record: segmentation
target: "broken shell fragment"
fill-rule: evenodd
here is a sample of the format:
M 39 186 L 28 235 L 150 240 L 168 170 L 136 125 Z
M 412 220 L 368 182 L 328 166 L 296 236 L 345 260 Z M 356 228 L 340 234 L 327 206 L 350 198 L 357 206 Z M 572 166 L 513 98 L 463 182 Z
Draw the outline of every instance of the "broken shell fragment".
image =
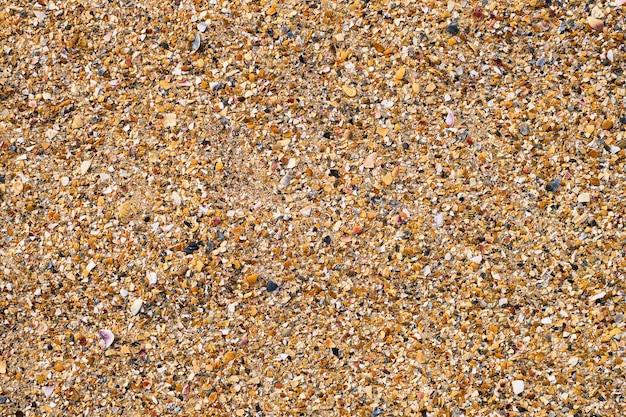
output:
M 98 335 L 99 335 L 101 339 L 99 345 L 104 349 L 106 349 L 110 347 L 114 341 L 114 335 L 110 330 L 104 329 L 98 331 Z

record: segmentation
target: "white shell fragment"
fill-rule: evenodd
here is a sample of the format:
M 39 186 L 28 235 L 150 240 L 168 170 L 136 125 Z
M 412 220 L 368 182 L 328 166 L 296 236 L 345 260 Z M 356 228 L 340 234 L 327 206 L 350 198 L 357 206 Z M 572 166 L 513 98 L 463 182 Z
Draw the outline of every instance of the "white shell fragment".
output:
M 194 40 L 192 44 L 192 52 L 194 52 L 198 51 L 201 45 L 201 38 L 199 33 L 196 33 Z
M 88 172 L 92 162 L 91 160 L 86 160 L 82 162 L 80 168 L 80 174 L 83 175 L 87 173 Z
M 132 304 L 130 310 L 131 316 L 134 316 L 138 314 L 141 309 L 143 302 L 142 298 L 137 298 Z
M 584 193 L 579 194 L 578 199 L 577 198 L 578 203 L 589 203 L 590 201 L 590 194 L 586 192 L 582 192 Z
M 292 178 L 291 172 L 290 174 L 288 171 L 288 173 L 284 175 L 280 181 L 279 186 L 282 189 L 287 187 L 290 185 Z

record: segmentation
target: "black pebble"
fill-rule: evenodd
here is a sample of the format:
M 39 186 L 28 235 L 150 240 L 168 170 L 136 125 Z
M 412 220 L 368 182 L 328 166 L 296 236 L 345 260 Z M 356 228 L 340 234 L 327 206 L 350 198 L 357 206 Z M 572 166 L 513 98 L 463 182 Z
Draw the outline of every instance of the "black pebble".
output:
M 269 280 L 266 287 L 268 292 L 272 292 L 276 290 L 278 288 L 278 284 L 270 280 Z
M 165 42 L 162 42 L 158 45 L 161 47 L 166 50 L 169 50 L 169 44 Z
M 323 238 L 323 242 L 326 244 L 330 244 L 331 243 L 331 239 L 328 235 Z
M 3 404 L 7 402 L 8 398 L 5 396 L 0 396 L 0 404 Z
M 336 169 L 330 169 L 330 175 L 336 178 L 339 178 L 339 171 Z
M 339 349 L 335 347 L 331 349 L 334 356 L 339 357 Z
M 323 137 L 327 139 L 330 139 L 331 137 L 331 136 L 330 132 L 324 132 Z
M 623 117 L 619 117 L 621 118 L 619 119 L 622 124 L 626 124 L 626 116 L 621 116 Z
M 410 145 L 408 144 L 410 143 L 404 142 L 403 142 L 402 146 L 404 150 L 408 150 Z
M 456 21 L 451 23 L 446 27 L 446 31 L 451 35 L 453 35 L 453 36 L 458 34 L 460 30 L 457 22 Z
M 191 254 L 198 250 L 199 248 L 199 247 L 198 243 L 194 242 L 192 242 L 188 244 L 183 250 L 186 254 Z
M 546 191 L 551 192 L 555 192 L 559 187 L 561 183 L 561 179 L 560 178 L 556 178 L 554 179 L 548 183 L 547 183 L 545 187 Z

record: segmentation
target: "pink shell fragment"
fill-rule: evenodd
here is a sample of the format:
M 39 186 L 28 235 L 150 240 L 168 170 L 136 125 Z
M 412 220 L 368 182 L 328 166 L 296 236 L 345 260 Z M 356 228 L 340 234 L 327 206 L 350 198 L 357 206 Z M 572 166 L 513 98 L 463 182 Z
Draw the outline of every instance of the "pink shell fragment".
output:
M 587 19 L 587 23 L 588 23 L 590 27 L 597 31 L 601 31 L 603 28 L 603 21 L 595 17 L 591 16 L 590 15 Z
M 363 166 L 368 169 L 372 169 L 376 167 L 375 166 L 376 160 L 378 155 L 377 152 L 373 152 L 365 158 Z
M 46 397 L 46 398 L 50 397 L 53 393 L 55 388 L 54 386 L 44 386 L 43 389 L 44 394 Z
M 111 346 L 114 340 L 114 336 L 113 333 L 109 330 L 105 329 L 97 331 L 101 339 L 100 344 L 100 346 L 104 349 L 106 349 Z
M 450 111 L 449 110 L 446 118 L 446 122 L 449 127 L 453 127 L 455 124 L 455 119 L 454 114 Z

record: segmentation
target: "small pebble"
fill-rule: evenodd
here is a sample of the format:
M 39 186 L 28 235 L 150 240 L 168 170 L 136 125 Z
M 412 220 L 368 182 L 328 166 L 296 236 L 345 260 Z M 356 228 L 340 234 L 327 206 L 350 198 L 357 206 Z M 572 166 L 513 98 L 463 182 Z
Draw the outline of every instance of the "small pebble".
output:
M 266 288 L 268 292 L 272 292 L 274 291 L 278 288 L 278 284 L 274 282 L 271 280 L 270 279 L 267 283 L 267 284 Z
M 520 125 L 519 130 L 520 128 L 520 133 L 525 136 L 529 135 L 530 131 L 530 130 L 529 126 L 527 122 L 522 122 Z
M 561 183 L 561 179 L 560 178 L 556 178 L 551 181 L 547 183 L 545 187 L 546 191 L 551 192 L 555 192 L 559 187 Z
M 383 413 L 383 412 L 382 408 L 377 406 L 377 408 L 376 406 L 372 412 L 372 417 L 376 417 L 382 415 Z
M 183 250 L 186 254 L 191 254 L 198 250 L 199 248 L 199 246 L 197 242 L 192 242 L 188 244 Z
M 455 21 L 446 26 L 446 30 L 449 34 L 453 36 L 458 34 L 460 30 L 459 27 L 458 22 Z

